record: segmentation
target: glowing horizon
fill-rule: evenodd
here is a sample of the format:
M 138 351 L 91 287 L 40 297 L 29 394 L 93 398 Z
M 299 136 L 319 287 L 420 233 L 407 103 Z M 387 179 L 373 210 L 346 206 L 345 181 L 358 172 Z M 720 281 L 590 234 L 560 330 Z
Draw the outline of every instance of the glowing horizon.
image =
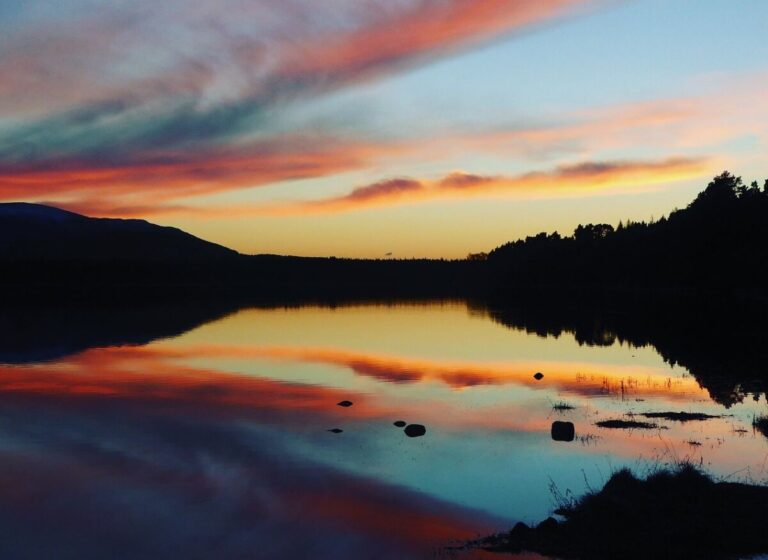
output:
M 723 0 L 664 2 L 660 0 L 489 0 L 481 3 L 470 0 L 340 0 L 322 5 L 304 0 L 201 0 L 192 7 L 180 0 L 164 2 L 71 0 L 54 8 L 41 1 L 0 5 L 0 202 L 43 202 L 96 217 L 136 217 L 179 228 L 242 252 L 355 257 L 463 257 L 542 230 L 569 234 L 578 223 L 651 219 L 687 204 L 711 177 L 726 168 L 750 181 L 768 176 L 760 164 L 768 142 L 768 46 L 761 39 L 761 22 L 768 20 L 768 6 L 758 0 L 746 0 L 737 9 Z

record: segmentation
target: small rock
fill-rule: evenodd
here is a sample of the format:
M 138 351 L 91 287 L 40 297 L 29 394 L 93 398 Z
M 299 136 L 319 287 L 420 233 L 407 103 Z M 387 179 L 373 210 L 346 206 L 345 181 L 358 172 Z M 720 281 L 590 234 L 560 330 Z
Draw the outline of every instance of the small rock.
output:
M 353 405 L 352 401 L 344 400 L 338 403 L 337 402 L 337 406 L 344 407 L 349 407 Z
M 543 521 L 538 525 L 537 524 L 536 530 L 545 533 L 549 533 L 557 530 L 559 526 L 557 520 L 552 517 L 548 517 L 547 519 Z
M 334 428 L 329 430 L 328 431 L 335 434 L 343 433 L 343 430 L 338 428 Z
M 409 437 L 419 437 L 425 435 L 426 431 L 425 426 L 418 424 L 411 424 L 405 427 L 405 434 Z
M 543 379 L 544 375 L 544 374 L 540 372 L 536 372 L 533 377 L 537 380 L 539 380 Z
M 523 541 L 528 539 L 531 535 L 532 530 L 529 526 L 522 522 L 518 522 L 509 533 L 510 538 L 519 540 Z
M 401 428 L 406 426 L 406 422 L 401 420 L 394 422 L 394 426 Z
M 562 441 L 569 442 L 574 441 L 575 435 L 575 427 L 572 422 L 554 421 L 551 427 L 551 438 L 555 441 Z

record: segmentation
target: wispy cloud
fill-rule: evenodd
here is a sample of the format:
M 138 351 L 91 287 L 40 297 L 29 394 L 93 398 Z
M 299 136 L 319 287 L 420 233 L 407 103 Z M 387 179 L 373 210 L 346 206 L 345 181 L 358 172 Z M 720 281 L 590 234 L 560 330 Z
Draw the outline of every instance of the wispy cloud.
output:
M 5 36 L 0 57 L 0 198 L 27 198 L 98 187 L 106 194 L 120 194 L 122 188 L 207 191 L 214 182 L 218 188 L 235 188 L 294 178 L 319 176 L 360 165 L 354 149 L 348 158 L 305 144 L 306 130 L 294 132 L 290 149 L 285 137 L 275 136 L 274 112 L 285 105 L 424 61 L 448 55 L 463 47 L 549 21 L 590 3 L 584 0 L 545 0 L 534 3 L 523 0 L 404 0 L 396 2 L 340 0 L 321 4 L 304 0 L 247 2 L 243 0 L 203 1 L 192 7 L 179 0 L 157 3 L 144 0 L 103 6 L 95 15 L 88 1 L 75 0 L 61 21 L 26 21 L 19 31 Z
M 560 166 L 550 170 L 531 172 L 513 176 L 495 175 L 491 176 L 454 172 L 437 179 L 394 178 L 358 187 L 346 195 L 318 200 L 269 206 L 263 209 L 263 213 L 286 214 L 304 214 L 350 211 L 368 207 L 415 203 L 427 200 L 465 198 L 483 196 L 512 197 L 544 197 L 598 193 L 619 187 L 642 187 L 692 178 L 706 174 L 710 167 L 706 159 L 683 158 L 673 158 L 657 161 L 627 161 L 585 162 Z
M 706 164 L 690 155 L 718 152 L 716 145 L 764 128 L 764 81 L 706 97 L 669 98 L 541 116 L 542 122 L 528 126 L 481 126 L 475 130 L 433 130 L 418 139 L 398 129 L 383 137 L 358 129 L 341 133 L 334 123 L 313 124 L 284 117 L 322 95 L 464 51 L 476 45 L 530 29 L 605 3 L 592 0 L 396 0 L 336 0 L 320 3 L 303 0 L 203 0 L 192 6 L 181 0 L 103 3 L 94 11 L 90 0 L 72 0 L 60 14 L 25 4 L 26 15 L 0 42 L 0 200 L 45 200 L 96 215 L 133 216 L 202 212 L 190 197 L 379 167 L 387 178 L 337 197 L 256 209 L 246 206 L 233 211 L 245 213 L 318 213 L 468 196 L 537 196 L 566 195 L 687 178 L 701 174 Z M 455 154 L 500 154 L 547 170 L 508 176 L 460 173 L 440 178 L 400 177 L 397 162 L 380 163 L 392 157 L 443 159 L 443 170 L 456 166 L 447 162 Z M 607 161 L 611 169 L 584 169 L 577 174 L 578 166 L 555 166 L 562 161 Z M 656 161 L 613 161 L 635 151 Z M 234 210 L 215 207 L 206 209 L 209 216 Z M 667 154 L 683 154 L 688 158 L 667 159 Z
M 113 151 L 94 146 L 92 153 L 65 155 L 57 158 L 33 163 L 0 158 L 0 199 L 67 197 L 73 196 L 79 199 L 108 200 L 115 206 L 136 205 L 131 200 L 149 195 L 154 203 L 159 204 L 195 195 L 256 186 L 288 180 L 319 177 L 363 167 L 376 157 L 394 153 L 401 148 L 396 143 L 391 145 L 353 141 L 317 134 L 281 136 L 229 146 L 225 145 L 183 149 L 159 148 L 150 152 Z M 0 154 L 4 148 L 0 141 Z
M 434 57 L 441 57 L 463 47 L 545 22 L 597 3 L 593 0 L 486 0 L 480 3 L 473 0 L 337 0 L 321 3 L 304 0 L 200 0 L 193 7 L 183 0 L 101 3 L 95 12 L 88 0 L 73 0 L 59 17 L 26 20 L 21 28 L 6 37 L 0 57 L 0 69 L 6 71 L 0 90 L 0 108 L 9 109 L 16 103 L 91 101 L 118 91 L 135 97 L 190 93 L 210 101 L 254 97 L 267 98 L 283 94 L 298 94 L 307 89 L 327 89 Z M 156 54 L 151 61 L 141 59 L 149 52 Z M 50 87 L 56 87 L 57 95 L 52 97 Z

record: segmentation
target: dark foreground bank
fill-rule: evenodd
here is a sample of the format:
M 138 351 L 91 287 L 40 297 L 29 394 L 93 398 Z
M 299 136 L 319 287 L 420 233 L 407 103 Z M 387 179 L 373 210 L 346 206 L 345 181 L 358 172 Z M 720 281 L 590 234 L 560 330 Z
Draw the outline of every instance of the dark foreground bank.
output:
M 548 556 L 579 559 L 649 559 L 717 559 L 740 558 L 768 552 L 768 534 L 765 517 L 768 510 L 768 487 L 715 481 L 694 467 L 687 465 L 672 472 L 663 470 L 642 481 L 626 469 L 615 473 L 601 491 L 587 495 L 574 503 L 560 508 L 555 512 L 565 519 L 561 523 L 551 517 L 533 528 L 519 522 L 510 532 L 495 535 L 470 543 L 469 547 L 498 552 L 518 553 L 524 551 L 537 552 Z

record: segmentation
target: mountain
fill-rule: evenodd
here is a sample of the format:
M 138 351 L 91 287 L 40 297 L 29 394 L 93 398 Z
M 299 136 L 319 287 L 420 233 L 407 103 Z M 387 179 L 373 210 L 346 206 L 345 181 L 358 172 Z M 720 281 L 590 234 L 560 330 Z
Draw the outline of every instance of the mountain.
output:
M 141 220 L 91 218 L 45 205 L 22 203 L 0 204 L 0 287 L 0 299 L 9 300 L 20 298 L 38 301 L 47 299 L 89 301 L 97 297 L 111 301 L 160 295 L 165 298 L 185 295 L 197 298 L 234 298 L 252 301 L 276 300 L 338 299 L 463 297 L 481 263 L 419 259 L 407 260 L 378 260 L 294 257 L 273 255 L 242 255 L 230 249 L 200 239 L 175 228 L 158 226 Z
M 237 257 L 238 253 L 222 246 L 202 240 L 175 228 L 158 226 L 142 220 L 92 218 L 45 205 L 22 203 L 0 203 L 0 261 L 104 261 L 119 260 L 168 261 L 222 260 Z

